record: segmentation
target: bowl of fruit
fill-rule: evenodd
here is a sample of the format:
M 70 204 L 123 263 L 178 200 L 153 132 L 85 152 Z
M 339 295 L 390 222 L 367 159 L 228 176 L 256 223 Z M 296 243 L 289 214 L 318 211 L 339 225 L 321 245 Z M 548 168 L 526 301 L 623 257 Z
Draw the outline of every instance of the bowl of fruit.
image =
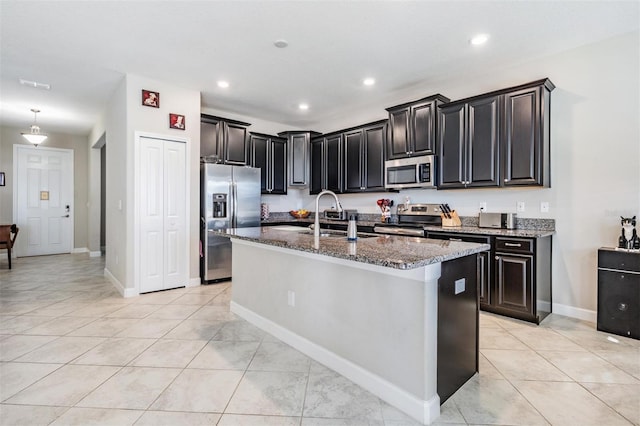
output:
M 299 219 L 308 218 L 310 214 L 310 211 L 304 209 L 300 209 L 298 210 L 292 210 L 289 212 L 292 217 Z

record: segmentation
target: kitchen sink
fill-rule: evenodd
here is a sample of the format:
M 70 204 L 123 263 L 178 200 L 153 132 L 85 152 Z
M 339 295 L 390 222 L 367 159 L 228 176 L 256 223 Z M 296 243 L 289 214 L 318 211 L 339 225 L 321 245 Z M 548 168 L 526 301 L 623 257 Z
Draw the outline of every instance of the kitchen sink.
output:
M 335 231 L 331 232 L 321 231 L 320 233 L 320 237 L 339 238 L 346 238 L 346 233 L 336 232 Z M 375 237 L 378 235 L 362 234 L 358 234 L 358 238 L 368 238 Z M 301 234 L 310 235 L 314 235 L 313 231 L 303 231 L 305 232 L 300 232 Z

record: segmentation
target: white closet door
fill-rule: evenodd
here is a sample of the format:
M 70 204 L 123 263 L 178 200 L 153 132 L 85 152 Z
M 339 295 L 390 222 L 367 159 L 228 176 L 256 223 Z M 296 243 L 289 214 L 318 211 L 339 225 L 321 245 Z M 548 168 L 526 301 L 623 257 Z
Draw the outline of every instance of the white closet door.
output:
M 185 185 L 186 179 L 185 156 L 185 144 L 183 143 L 144 137 L 140 137 L 140 210 L 140 293 L 178 287 L 186 285 L 187 248 L 186 243 L 186 206 Z

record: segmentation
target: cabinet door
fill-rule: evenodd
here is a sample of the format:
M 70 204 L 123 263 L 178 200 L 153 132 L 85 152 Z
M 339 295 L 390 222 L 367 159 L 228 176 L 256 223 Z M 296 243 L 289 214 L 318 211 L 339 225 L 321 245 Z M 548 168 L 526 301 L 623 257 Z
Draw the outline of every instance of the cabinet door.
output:
M 467 186 L 499 186 L 499 139 L 500 95 L 477 100 L 467 103 L 467 110 L 468 140 L 467 147 Z
M 323 138 L 311 140 L 310 161 L 311 166 L 310 175 L 310 194 L 318 194 L 321 190 L 325 188 L 326 184 L 324 180 L 323 164 L 324 162 L 324 150 L 325 144 Z
M 482 252 L 478 253 L 477 260 L 477 273 L 478 289 L 479 293 L 478 296 L 480 305 L 488 305 L 491 303 L 490 290 L 490 268 L 489 266 L 490 252 Z
M 260 168 L 261 184 L 261 193 L 269 193 L 271 188 L 268 157 L 268 145 L 269 141 L 267 137 L 255 135 L 250 135 L 251 155 L 251 164 L 253 167 Z
M 224 161 L 229 164 L 246 165 L 247 161 L 247 155 L 248 151 L 247 146 L 246 127 L 240 126 L 239 125 L 224 123 Z
M 308 150 L 309 138 L 307 134 L 291 134 L 289 137 L 289 148 L 290 152 L 289 171 L 290 180 L 289 184 L 292 186 L 306 186 L 308 183 L 308 158 L 307 154 Z
M 363 186 L 368 190 L 384 190 L 384 153 L 386 134 L 386 125 L 383 124 L 364 128 L 364 153 L 363 157 L 364 171 L 363 170 L 364 178 Z
M 201 142 L 200 147 L 200 157 L 207 156 L 217 155 L 218 129 L 218 124 L 209 122 L 201 122 L 201 133 L 200 138 Z
M 338 135 L 332 136 L 326 138 L 325 141 L 326 146 L 323 167 L 325 175 L 326 188 L 335 192 L 342 192 L 343 188 L 342 161 L 343 150 L 342 145 L 342 134 Z
M 505 116 L 503 161 L 504 165 L 504 186 L 521 185 L 542 185 L 542 149 L 541 108 L 540 104 L 542 87 L 535 87 L 505 94 L 504 99 Z
M 389 123 L 391 136 L 388 142 L 388 147 L 387 151 L 388 159 L 392 159 L 401 158 L 409 156 L 409 135 L 410 107 L 389 111 Z
M 438 188 L 464 188 L 466 180 L 466 166 L 465 147 L 466 143 L 465 130 L 465 104 L 461 104 L 450 107 L 441 107 L 439 113 L 439 164 L 438 171 L 439 177 Z
M 494 301 L 494 306 L 501 308 L 533 315 L 533 256 L 520 256 L 504 254 L 497 254 L 495 258 L 496 288 L 496 297 Z
M 345 192 L 359 192 L 365 189 L 363 181 L 363 165 L 362 158 L 364 149 L 363 138 L 363 131 L 359 129 L 344 134 L 344 147 L 345 177 Z
M 287 194 L 287 142 L 285 139 L 271 138 L 270 163 L 271 180 L 272 184 L 270 193 L 275 194 Z
M 429 102 L 416 105 L 411 108 L 410 127 L 410 139 L 409 150 L 412 156 L 417 155 L 435 154 L 435 122 L 436 118 L 435 111 L 436 106 L 434 102 Z

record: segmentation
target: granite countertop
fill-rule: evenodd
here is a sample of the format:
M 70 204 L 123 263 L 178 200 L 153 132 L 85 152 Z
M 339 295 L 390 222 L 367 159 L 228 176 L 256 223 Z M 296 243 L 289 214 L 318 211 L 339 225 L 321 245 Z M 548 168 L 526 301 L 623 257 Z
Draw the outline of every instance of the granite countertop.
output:
M 452 233 L 473 234 L 521 238 L 540 238 L 549 236 L 555 233 L 554 228 L 549 226 L 549 224 L 543 221 L 532 219 L 518 219 L 520 227 L 512 230 L 507 229 L 485 228 L 478 227 L 473 220 L 469 221 L 463 221 L 463 226 L 459 227 L 449 227 L 426 225 L 423 228 L 428 231 Z M 274 217 L 260 222 L 266 225 L 273 224 L 285 224 L 287 223 L 305 225 L 309 225 L 314 223 L 314 219 L 311 217 L 304 219 L 297 219 L 290 217 Z M 383 224 L 378 221 L 358 220 L 358 226 L 365 226 L 372 227 Z M 347 221 L 333 220 L 321 218 L 320 224 L 340 224 L 347 225 Z M 520 228 L 528 224 L 531 227 Z
M 360 234 L 356 242 L 347 241 L 346 237 L 321 236 L 316 244 L 314 236 L 303 231 L 287 230 L 281 230 L 276 227 L 237 228 L 226 230 L 231 237 L 263 244 L 329 256 L 374 265 L 404 270 L 417 268 L 428 265 L 462 257 L 491 249 L 490 245 L 462 242 L 456 242 L 416 237 L 397 236 L 374 234 Z

